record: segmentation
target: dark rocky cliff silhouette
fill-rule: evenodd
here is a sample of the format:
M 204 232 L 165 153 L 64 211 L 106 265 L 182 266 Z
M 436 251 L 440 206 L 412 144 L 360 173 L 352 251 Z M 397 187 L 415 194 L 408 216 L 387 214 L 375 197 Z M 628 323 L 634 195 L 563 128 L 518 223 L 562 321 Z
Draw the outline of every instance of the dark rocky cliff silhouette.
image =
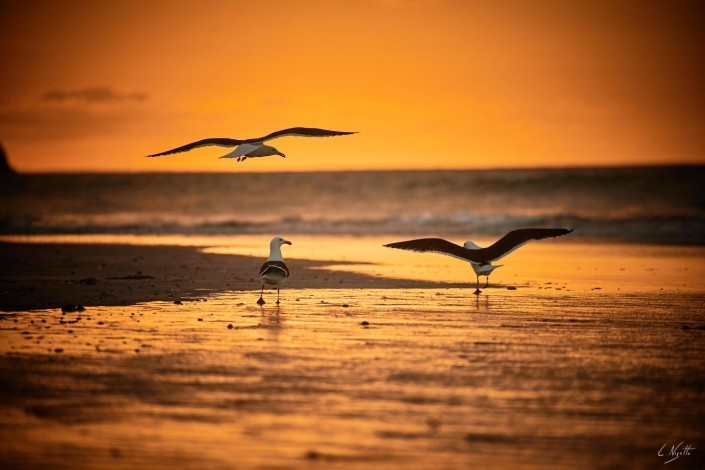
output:
M 7 156 L 1 144 L 0 145 L 0 174 L 13 174 L 17 172 L 10 166 L 8 161 Z

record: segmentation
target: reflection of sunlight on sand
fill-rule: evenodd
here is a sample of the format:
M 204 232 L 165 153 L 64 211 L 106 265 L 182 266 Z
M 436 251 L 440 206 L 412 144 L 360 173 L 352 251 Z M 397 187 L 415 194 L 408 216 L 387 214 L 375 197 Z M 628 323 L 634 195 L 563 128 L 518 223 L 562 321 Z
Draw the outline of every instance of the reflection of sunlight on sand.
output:
M 554 290 L 569 290 L 658 291 L 662 288 L 682 291 L 705 290 L 705 249 L 698 247 L 676 247 L 630 244 L 579 243 L 566 239 L 530 243 L 497 262 L 504 265 L 490 276 L 490 287 L 525 286 Z M 321 269 L 347 271 L 383 277 L 433 281 L 444 283 L 475 284 L 475 275 L 469 265 L 452 257 L 427 253 L 415 253 L 385 248 L 384 244 L 398 239 L 398 236 L 380 237 L 356 237 L 302 236 L 296 238 L 295 244 L 287 250 L 284 257 L 331 261 L 344 261 L 345 265 L 334 263 Z M 249 241 L 245 243 L 234 242 L 235 246 L 206 248 L 207 252 L 262 256 L 263 248 Z M 483 246 L 489 246 L 494 240 L 477 240 Z M 486 281 L 482 276 L 481 285 Z
M 705 248 L 630 244 L 617 244 L 575 241 L 568 237 L 529 243 L 495 264 L 505 264 L 490 276 L 490 288 L 525 287 L 562 291 L 579 290 L 658 292 L 662 289 L 676 291 L 705 291 Z M 288 237 L 295 243 L 284 248 L 285 259 L 303 259 L 331 261 L 331 265 L 321 268 L 359 273 L 382 277 L 438 282 L 440 287 L 446 284 L 467 284 L 469 289 L 475 282 L 475 276 L 468 264 L 447 256 L 426 253 L 422 254 L 384 248 L 383 244 L 404 239 L 398 235 L 367 237 L 322 236 L 301 235 Z M 107 243 L 149 245 L 176 245 L 199 246 L 207 253 L 246 255 L 266 259 L 270 237 L 261 235 L 215 236 L 192 236 L 175 235 L 143 236 L 121 235 L 45 235 L 41 236 L 2 236 L 0 240 L 23 242 L 68 243 Z M 495 239 L 477 239 L 477 243 L 483 246 L 492 244 Z M 452 240 L 460 244 L 465 240 Z

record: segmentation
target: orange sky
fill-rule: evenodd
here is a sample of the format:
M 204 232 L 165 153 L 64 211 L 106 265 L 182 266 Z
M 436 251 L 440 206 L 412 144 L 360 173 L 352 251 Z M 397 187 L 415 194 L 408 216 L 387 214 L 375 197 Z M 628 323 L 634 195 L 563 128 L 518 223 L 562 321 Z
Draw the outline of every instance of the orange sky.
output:
M 705 3 L 697 1 L 560 1 L 344 0 L 172 1 L 51 1 L 0 2 L 0 139 L 14 167 L 21 171 L 283 171 L 388 168 L 463 168 L 606 165 L 705 162 L 705 31 Z M 228 152 L 221 148 L 205 148 L 176 156 L 148 159 L 143 156 L 207 137 L 252 138 L 293 125 L 361 132 L 357 135 L 324 139 L 283 138 L 271 142 L 288 156 L 249 160 L 243 164 L 216 158 Z

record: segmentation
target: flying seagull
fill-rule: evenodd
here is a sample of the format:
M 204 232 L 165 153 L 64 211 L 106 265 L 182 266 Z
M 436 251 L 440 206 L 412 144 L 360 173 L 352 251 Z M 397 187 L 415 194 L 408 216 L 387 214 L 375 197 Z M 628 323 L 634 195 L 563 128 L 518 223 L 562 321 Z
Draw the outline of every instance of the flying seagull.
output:
M 259 276 L 262 283 L 262 288 L 260 297 L 257 303 L 262 306 L 266 302 L 262 299 L 265 284 L 273 285 L 277 285 L 277 299 L 276 304 L 280 304 L 279 297 L 279 291 L 281 286 L 285 283 L 288 278 L 290 273 L 288 268 L 283 259 L 280 247 L 284 244 L 293 245 L 290 241 L 286 240 L 281 237 L 275 237 L 270 242 L 270 253 L 268 259 L 262 266 L 260 270 Z
M 263 157 L 277 155 L 285 159 L 285 155 L 273 146 L 265 145 L 264 142 L 278 138 L 290 136 L 307 137 L 328 137 L 354 134 L 356 132 L 351 132 L 335 131 L 315 128 L 296 127 L 277 131 L 260 138 L 255 138 L 242 140 L 227 138 L 209 138 L 194 142 L 169 150 L 156 154 L 148 155 L 148 157 L 155 157 L 190 151 L 190 150 L 201 147 L 208 146 L 235 147 L 233 151 L 219 158 L 236 158 L 238 162 L 251 158 Z
M 486 276 L 486 287 L 488 287 L 489 277 L 493 270 L 503 265 L 495 265 L 491 263 L 498 260 L 530 241 L 565 235 L 573 231 L 572 229 L 552 228 L 526 228 L 512 231 L 507 234 L 489 247 L 483 248 L 470 241 L 465 242 L 462 247 L 446 240 L 438 238 L 424 238 L 386 244 L 385 247 L 395 248 L 418 252 L 432 252 L 451 256 L 470 263 L 477 277 L 477 285 L 475 295 L 481 294 L 479 287 L 479 276 Z

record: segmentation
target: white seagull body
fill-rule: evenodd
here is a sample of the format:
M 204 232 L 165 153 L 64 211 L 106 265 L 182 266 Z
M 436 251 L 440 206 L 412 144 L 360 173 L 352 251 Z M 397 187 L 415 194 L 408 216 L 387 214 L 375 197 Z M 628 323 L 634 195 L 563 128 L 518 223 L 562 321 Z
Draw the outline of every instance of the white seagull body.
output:
M 442 254 L 454 257 L 470 263 L 477 277 L 476 295 L 480 295 L 479 280 L 480 275 L 487 276 L 486 288 L 488 285 L 489 275 L 497 268 L 503 265 L 493 265 L 492 262 L 499 260 L 530 241 L 565 235 L 573 231 L 570 229 L 526 228 L 512 231 L 490 246 L 483 248 L 470 241 L 465 242 L 464 246 L 460 246 L 440 238 L 425 238 L 393 243 L 383 246 L 418 252 L 430 252 Z
M 260 270 L 259 275 L 262 285 L 261 295 L 257 303 L 262 306 L 265 302 L 262 297 L 265 284 L 273 285 L 277 285 L 277 299 L 276 303 L 279 304 L 279 288 L 285 284 L 289 276 L 289 270 L 284 261 L 281 251 L 281 246 L 284 244 L 292 245 L 291 242 L 280 237 L 275 237 L 270 242 L 270 253 L 268 259 L 262 266 Z
M 305 137 L 326 137 L 355 134 L 351 132 L 335 131 L 315 128 L 295 127 L 273 132 L 263 137 L 257 138 L 240 140 L 228 138 L 209 138 L 194 142 L 169 150 L 155 154 L 149 155 L 147 157 L 156 157 L 185 152 L 201 147 L 208 146 L 235 147 L 233 151 L 219 158 L 235 158 L 238 162 L 246 160 L 248 158 L 255 158 L 278 155 L 284 159 L 285 155 L 273 146 L 267 145 L 264 142 L 282 137 L 292 136 Z

